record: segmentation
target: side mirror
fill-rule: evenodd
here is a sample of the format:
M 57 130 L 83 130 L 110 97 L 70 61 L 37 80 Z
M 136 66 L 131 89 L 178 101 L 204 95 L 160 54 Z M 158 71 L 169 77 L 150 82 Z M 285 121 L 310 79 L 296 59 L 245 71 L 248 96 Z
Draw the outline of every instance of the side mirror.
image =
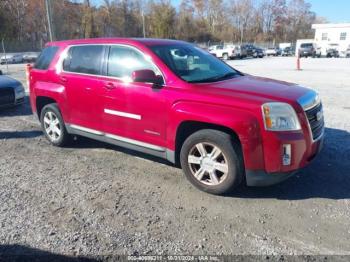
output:
M 158 85 L 162 84 L 162 79 L 161 77 L 156 75 L 154 71 L 147 69 L 143 69 L 145 70 L 138 70 L 133 72 L 132 74 L 132 78 L 133 82 L 150 83 L 156 84 Z

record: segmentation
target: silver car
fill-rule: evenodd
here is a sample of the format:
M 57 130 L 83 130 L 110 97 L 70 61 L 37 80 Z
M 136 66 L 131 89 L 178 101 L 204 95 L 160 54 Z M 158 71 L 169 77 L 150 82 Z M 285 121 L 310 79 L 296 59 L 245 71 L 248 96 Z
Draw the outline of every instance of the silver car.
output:
M 22 63 L 24 61 L 23 56 L 22 54 L 7 54 L 0 57 L 0 64 L 7 64 Z
M 31 63 L 36 61 L 40 53 L 38 52 L 27 52 L 25 53 L 24 53 L 23 57 L 23 61 L 27 63 Z

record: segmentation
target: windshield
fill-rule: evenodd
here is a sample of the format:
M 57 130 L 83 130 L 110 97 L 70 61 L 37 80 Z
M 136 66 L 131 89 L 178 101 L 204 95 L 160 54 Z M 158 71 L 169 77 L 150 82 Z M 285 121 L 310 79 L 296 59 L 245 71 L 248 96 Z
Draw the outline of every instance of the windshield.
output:
M 177 45 L 172 45 L 150 46 L 151 50 L 179 77 L 184 80 L 191 83 L 196 83 L 215 82 L 243 75 L 209 53 L 195 46 L 182 44 Z

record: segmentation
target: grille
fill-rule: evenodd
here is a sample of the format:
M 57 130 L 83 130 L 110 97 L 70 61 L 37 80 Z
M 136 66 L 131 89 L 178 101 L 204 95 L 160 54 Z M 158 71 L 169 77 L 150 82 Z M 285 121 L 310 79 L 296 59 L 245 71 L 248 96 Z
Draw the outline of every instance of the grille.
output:
M 0 88 L 0 106 L 12 104 L 14 104 L 15 98 L 14 90 L 11 88 Z
M 322 134 L 324 129 L 324 121 L 322 105 L 321 103 L 316 106 L 310 109 L 305 111 L 312 133 L 313 139 L 314 140 L 318 139 Z M 320 119 L 317 119 L 317 116 L 320 111 L 322 114 Z

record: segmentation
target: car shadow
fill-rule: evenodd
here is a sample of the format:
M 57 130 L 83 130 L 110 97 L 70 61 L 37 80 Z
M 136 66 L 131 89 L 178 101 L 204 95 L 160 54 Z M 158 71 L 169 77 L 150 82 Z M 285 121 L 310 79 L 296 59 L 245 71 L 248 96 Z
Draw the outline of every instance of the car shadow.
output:
M 117 151 L 133 156 L 145 159 L 166 165 L 176 167 L 172 163 L 164 159 L 144 153 L 129 149 L 115 145 L 103 142 L 102 142 L 88 138 L 87 137 L 77 136 L 75 141 L 68 146 L 70 148 L 78 148 L 82 149 L 97 148 L 103 148 Z
M 10 139 L 27 138 L 33 138 L 38 137 L 42 135 L 43 135 L 42 131 L 36 130 L 33 130 L 29 131 L 4 131 L 6 132 L 0 131 L 0 139 Z
M 6 117 L 25 116 L 31 115 L 33 114 L 31 108 L 28 95 L 27 97 L 26 95 L 24 98 L 24 103 L 19 105 L 10 107 L 2 108 L 0 110 L 0 117 Z
M 330 128 L 326 128 L 325 133 L 325 139 L 323 148 L 321 152 L 314 161 L 295 175 L 282 183 L 273 186 L 265 187 L 251 187 L 243 186 L 231 193 L 225 197 L 250 198 L 274 198 L 282 200 L 300 200 L 314 198 L 343 199 L 350 199 L 350 133 L 344 130 Z M 104 148 L 114 150 L 138 157 L 175 167 L 173 164 L 165 160 L 135 151 L 93 140 L 87 138 L 79 137 L 72 146 L 75 148 Z
M 57 254 L 42 250 L 21 245 L 15 244 L 10 245 L 0 245 L 0 261 L 27 262 L 27 261 L 36 262 L 48 262 L 46 261 L 55 262 L 61 261 L 66 262 L 89 262 L 102 261 L 97 259 L 80 256 L 69 256 Z
M 292 177 L 280 184 L 268 187 L 249 187 L 243 186 L 233 193 L 227 195 L 227 197 L 248 198 L 274 198 L 284 200 L 300 200 L 314 198 L 324 198 L 337 200 L 342 199 L 350 199 L 350 133 L 344 130 L 330 128 L 326 128 L 324 145 L 322 151 L 312 163 Z

